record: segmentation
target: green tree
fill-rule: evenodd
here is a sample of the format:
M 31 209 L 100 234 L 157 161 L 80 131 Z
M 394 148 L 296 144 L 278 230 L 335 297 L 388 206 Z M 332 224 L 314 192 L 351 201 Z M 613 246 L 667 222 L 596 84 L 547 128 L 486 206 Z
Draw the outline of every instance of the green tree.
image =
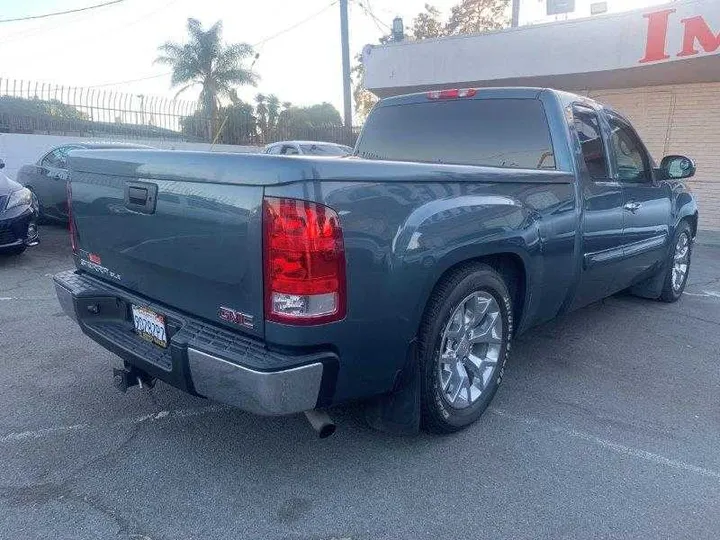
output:
M 263 93 L 258 93 L 255 97 L 255 113 L 257 120 L 257 126 L 260 132 L 261 140 L 264 140 L 268 134 L 268 113 L 267 98 Z
M 463 0 L 452 8 L 450 17 L 444 27 L 444 35 L 460 35 L 501 29 L 510 25 L 510 19 L 509 0 Z
M 281 111 L 278 118 L 277 132 L 278 138 L 288 139 L 333 140 L 337 138 L 343 125 L 340 113 L 332 104 L 323 101 L 323 103 L 305 107 L 290 106 Z
M 445 28 L 443 23 L 440 18 L 440 11 L 435 7 L 429 4 L 425 4 L 424 11 L 417 15 L 412 22 L 412 26 L 411 35 L 413 39 L 422 39 L 442 37 L 445 33 Z
M 82 112 L 73 106 L 65 104 L 57 100 L 41 100 L 36 97 L 31 99 L 11 96 L 0 96 L 0 113 L 16 116 L 41 117 L 45 116 L 55 118 L 74 120 L 84 120 L 88 119 L 88 115 Z
M 278 97 L 274 94 L 270 94 L 267 98 L 267 105 L 268 125 L 270 129 L 274 129 L 277 125 L 280 112 L 280 101 Z
M 368 115 L 375 104 L 379 99 L 365 87 L 365 69 L 362 60 L 362 53 L 355 56 L 356 63 L 351 70 L 351 76 L 353 80 L 353 96 L 355 107 L 355 113 L 360 119 L 364 120 Z
M 229 98 L 233 95 L 234 87 L 242 85 L 256 85 L 259 76 L 250 69 L 243 66 L 243 62 L 254 54 L 253 48 L 245 43 L 225 44 L 222 39 L 222 21 L 217 21 L 209 30 L 204 30 L 202 25 L 197 19 L 189 18 L 187 22 L 188 39 L 186 43 L 167 42 L 158 48 L 160 55 L 156 58 L 155 63 L 168 65 L 172 67 L 171 87 L 183 86 L 178 90 L 177 95 L 190 88 L 199 85 L 201 89 L 199 100 L 200 107 L 208 120 L 208 138 L 212 140 L 216 131 L 220 99 L 224 97 Z
M 420 13 L 413 19 L 407 40 L 418 40 L 501 29 L 510 25 L 509 0 L 463 0 L 453 7 L 449 18 L 446 22 L 442 21 L 440 11 L 431 4 L 425 4 L 424 11 Z M 353 92 L 356 114 L 364 119 L 378 100 L 376 96 L 366 89 L 364 82 L 365 71 L 362 62 L 362 54 L 355 56 L 356 63 L 352 70 L 353 86 Z M 392 36 L 383 36 L 379 41 L 381 45 L 391 41 Z

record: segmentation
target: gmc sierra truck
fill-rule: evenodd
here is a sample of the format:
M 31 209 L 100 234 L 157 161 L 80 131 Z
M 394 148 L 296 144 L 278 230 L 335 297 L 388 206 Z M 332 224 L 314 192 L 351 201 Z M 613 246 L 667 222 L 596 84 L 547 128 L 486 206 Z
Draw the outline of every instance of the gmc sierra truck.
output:
M 80 150 L 70 153 L 68 187 L 71 240 L 76 269 L 54 276 L 59 302 L 85 334 L 118 356 L 113 377 L 120 388 L 162 380 L 180 389 L 266 416 L 305 412 L 323 436 L 335 430 L 324 409 L 335 404 L 363 400 L 371 426 L 402 432 L 452 432 L 468 426 L 486 410 L 502 379 L 514 334 L 624 289 L 644 297 L 674 303 L 684 292 L 698 220 L 697 204 L 681 181 L 695 174 L 695 163 L 685 156 L 666 156 L 658 168 L 631 124 L 620 113 L 584 97 L 547 89 L 506 88 L 433 91 L 384 99 L 372 110 L 351 157 L 343 159 L 139 150 Z

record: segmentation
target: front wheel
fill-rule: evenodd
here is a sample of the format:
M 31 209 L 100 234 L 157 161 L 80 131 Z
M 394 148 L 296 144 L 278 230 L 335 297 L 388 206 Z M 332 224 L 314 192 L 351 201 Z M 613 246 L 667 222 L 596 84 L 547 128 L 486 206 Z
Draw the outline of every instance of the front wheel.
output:
M 436 433 L 451 433 L 467 427 L 478 419 L 490 403 L 502 379 L 513 329 L 512 303 L 508 288 L 500 275 L 492 268 L 483 264 L 472 264 L 462 268 L 443 280 L 435 290 L 428 304 L 419 336 L 419 349 L 422 372 L 421 399 L 423 429 Z
M 669 256 L 668 267 L 660 298 L 662 301 L 671 303 L 677 301 L 683 293 L 687 283 L 690 267 L 692 251 L 692 236 L 690 227 L 688 223 L 684 221 L 678 226 L 673 240 L 674 246 Z

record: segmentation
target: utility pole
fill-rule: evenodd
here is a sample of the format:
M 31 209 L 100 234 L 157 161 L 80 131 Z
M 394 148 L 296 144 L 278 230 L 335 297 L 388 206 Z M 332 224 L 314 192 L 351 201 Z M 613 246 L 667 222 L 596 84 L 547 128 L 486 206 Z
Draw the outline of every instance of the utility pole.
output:
M 520 4 L 520 0 L 512 0 L 512 20 L 511 27 L 518 27 L 519 25 Z
M 344 122 L 348 139 L 347 143 L 349 144 L 352 132 L 352 112 L 351 89 L 350 61 L 349 48 L 348 25 L 348 0 L 339 0 L 340 10 L 341 36 L 342 59 L 343 77 L 344 109 Z

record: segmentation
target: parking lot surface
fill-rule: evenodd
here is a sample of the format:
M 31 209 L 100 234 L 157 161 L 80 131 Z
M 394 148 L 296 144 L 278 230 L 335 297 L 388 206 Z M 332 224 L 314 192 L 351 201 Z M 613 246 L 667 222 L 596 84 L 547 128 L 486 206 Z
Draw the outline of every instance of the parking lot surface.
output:
M 333 438 L 318 440 L 303 417 L 260 418 L 184 394 L 160 382 L 152 391 L 131 390 L 124 395 L 113 389 L 108 353 L 82 334 L 76 325 L 60 312 L 49 276 L 72 267 L 66 231 L 59 227 L 42 227 L 43 244 L 19 257 L 0 258 L 0 538 L 165 539 L 196 538 L 306 539 L 447 538 L 719 538 L 720 529 L 720 247 L 696 245 L 687 294 L 673 305 L 619 295 L 532 330 L 518 338 L 503 383 L 490 409 L 476 425 L 454 436 L 397 437 L 375 432 L 365 426 L 359 407 L 346 407 L 333 410 L 339 429 Z

